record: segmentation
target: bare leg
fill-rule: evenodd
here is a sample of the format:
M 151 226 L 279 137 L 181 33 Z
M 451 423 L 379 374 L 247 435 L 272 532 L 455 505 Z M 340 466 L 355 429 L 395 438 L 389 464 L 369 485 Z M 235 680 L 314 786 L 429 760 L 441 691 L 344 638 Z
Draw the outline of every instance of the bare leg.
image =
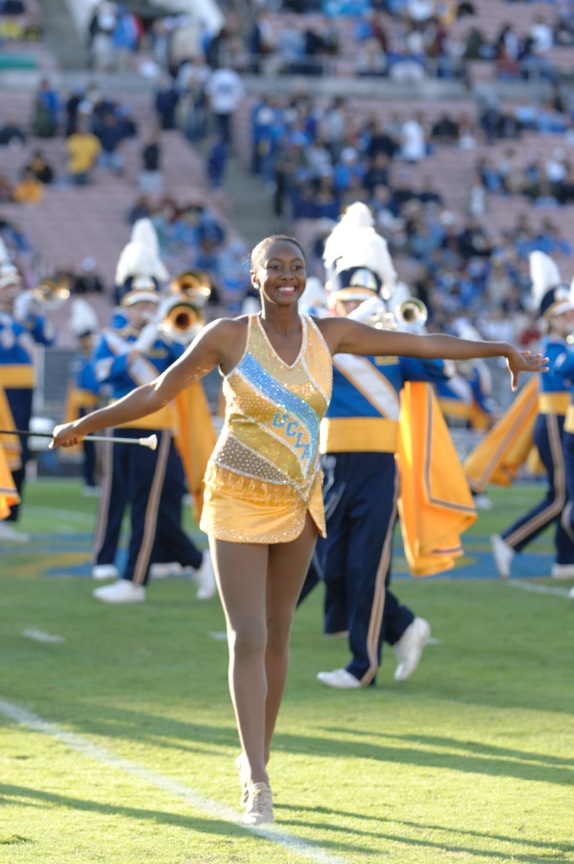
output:
M 310 562 L 317 535 L 315 525 L 308 516 L 302 535 L 292 542 L 272 545 L 234 543 L 211 539 L 210 544 L 215 573 L 227 624 L 229 651 L 229 685 L 240 739 L 249 769 L 251 783 L 269 783 L 266 767 L 270 745 L 286 681 L 289 653 L 289 635 L 298 597 Z
M 210 539 L 211 555 L 219 591 L 226 619 L 229 654 L 229 687 L 241 744 L 250 768 L 250 782 L 269 782 L 265 766 L 264 750 L 265 730 L 265 705 L 267 694 L 267 686 L 265 668 L 265 654 L 267 639 L 267 631 L 265 605 L 267 570 L 269 547 L 264 544 L 246 544 Z
M 286 683 L 289 661 L 290 632 L 302 586 L 310 565 L 317 537 L 317 530 L 312 519 L 308 516 L 302 533 L 296 540 L 289 543 L 277 544 L 270 547 L 267 587 L 267 638 L 266 667 L 268 690 L 266 705 L 265 734 L 265 762 L 269 760 L 271 742 Z

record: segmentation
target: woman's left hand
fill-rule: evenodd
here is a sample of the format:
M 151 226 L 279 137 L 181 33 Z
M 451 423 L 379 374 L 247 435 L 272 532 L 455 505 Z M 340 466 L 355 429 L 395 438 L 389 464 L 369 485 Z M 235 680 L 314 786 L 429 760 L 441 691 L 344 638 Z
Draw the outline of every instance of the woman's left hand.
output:
M 548 371 L 548 358 L 539 353 L 533 354 L 529 351 L 520 352 L 519 350 L 512 348 L 511 352 L 507 355 L 506 360 L 511 376 L 512 382 L 511 386 L 513 391 L 517 391 L 519 375 L 522 372 L 544 372 Z

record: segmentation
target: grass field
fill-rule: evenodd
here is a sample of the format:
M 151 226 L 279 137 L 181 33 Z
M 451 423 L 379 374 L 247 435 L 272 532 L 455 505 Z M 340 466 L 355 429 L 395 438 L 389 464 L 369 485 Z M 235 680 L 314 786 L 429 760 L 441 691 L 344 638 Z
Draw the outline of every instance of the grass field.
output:
M 540 487 L 527 485 L 492 491 L 495 509 L 483 513 L 465 539 L 466 558 L 454 572 L 425 580 L 407 578 L 398 543 L 395 589 L 400 598 L 432 623 L 433 637 L 415 674 L 406 682 L 394 683 L 395 657 L 387 645 L 377 687 L 359 691 L 332 691 L 315 682 L 316 672 L 346 664 L 347 645 L 321 635 L 321 594 L 317 590 L 299 610 L 294 628 L 291 671 L 270 767 L 278 822 L 267 829 L 247 829 L 240 824 L 239 786 L 233 762 L 239 751 L 227 686 L 224 623 L 218 600 L 197 603 L 193 585 L 183 578 L 154 582 L 143 606 L 108 607 L 93 600 L 88 558 L 95 501 L 81 496 L 77 481 L 42 481 L 28 487 L 22 529 L 32 532 L 33 542 L 23 547 L 0 546 L 0 862 L 8 864 L 252 864 L 288 864 L 309 861 L 325 864 L 423 864 L 520 862 L 526 864 L 574 861 L 574 689 L 573 685 L 574 603 L 566 597 L 573 583 L 548 579 L 553 544 L 545 535 L 516 564 L 517 577 L 505 582 L 494 577 L 487 536 L 506 525 L 540 495 Z

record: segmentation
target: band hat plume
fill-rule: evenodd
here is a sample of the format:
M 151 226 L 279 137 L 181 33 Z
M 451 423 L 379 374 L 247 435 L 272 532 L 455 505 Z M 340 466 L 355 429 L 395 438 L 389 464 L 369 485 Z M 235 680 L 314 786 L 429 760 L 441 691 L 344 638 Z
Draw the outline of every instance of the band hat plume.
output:
M 131 240 L 134 242 L 140 242 L 149 249 L 154 261 L 154 271 L 150 273 L 160 282 L 165 282 L 169 280 L 170 275 L 165 265 L 161 259 L 158 235 L 153 222 L 148 218 L 143 218 L 135 221 L 132 229 Z
M 68 321 L 68 326 L 73 333 L 78 337 L 90 333 L 96 333 L 100 328 L 98 317 L 94 308 L 87 300 L 77 297 L 72 300 L 70 317 Z
M 356 202 L 348 207 L 325 241 L 323 260 L 327 276 L 327 287 L 340 300 L 352 299 L 357 300 L 367 300 L 375 294 L 380 294 L 385 300 L 390 298 L 396 286 L 397 275 L 384 238 L 375 230 L 373 217 L 369 208 L 361 202 Z
M 11 260 L 6 246 L 2 238 L 0 236 L 0 289 L 12 285 L 21 285 L 22 281 L 17 268 Z
M 131 305 L 142 300 L 152 299 L 152 295 L 160 290 L 160 284 L 169 280 L 169 274 L 159 255 L 159 244 L 154 225 L 148 218 L 135 221 L 132 231 L 131 238 L 120 254 L 116 268 L 115 277 L 115 282 L 122 294 L 121 305 Z
M 572 286 L 568 287 L 562 280 L 557 265 L 546 253 L 539 251 L 532 251 L 529 256 L 529 269 L 531 281 L 531 295 L 534 307 L 541 318 L 548 320 L 555 315 L 574 309 L 574 296 Z

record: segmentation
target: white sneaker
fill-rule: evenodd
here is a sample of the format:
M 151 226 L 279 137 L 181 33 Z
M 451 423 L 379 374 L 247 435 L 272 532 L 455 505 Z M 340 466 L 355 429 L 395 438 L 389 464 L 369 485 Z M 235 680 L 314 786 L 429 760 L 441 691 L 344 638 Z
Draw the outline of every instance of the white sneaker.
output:
M 101 490 L 99 486 L 95 486 L 85 485 L 82 490 L 82 497 L 95 497 L 100 496 Z
M 105 564 L 101 565 L 95 565 L 92 569 L 92 577 L 97 580 L 110 579 L 119 579 L 120 575 L 116 566 L 112 564 Z
M 395 681 L 403 681 L 410 677 L 417 667 L 421 658 L 423 650 L 431 634 L 431 629 L 427 620 L 416 617 L 393 647 L 398 663 L 394 675 Z
M 212 598 L 216 592 L 216 583 L 210 553 L 207 549 L 203 553 L 203 559 L 199 568 L 194 573 L 194 580 L 198 586 L 198 590 L 196 595 L 196 599 L 201 600 L 207 600 Z
M 182 574 L 183 568 L 179 562 L 165 562 L 150 564 L 150 577 L 154 579 L 161 579 L 179 576 Z
M 498 573 L 501 578 L 510 578 L 511 563 L 515 553 L 513 548 L 508 544 L 504 540 L 500 535 L 491 535 L 490 539 L 492 552 Z
M 246 811 L 242 821 L 245 824 L 256 826 L 257 825 L 274 823 L 274 819 L 271 788 L 266 784 L 262 782 L 250 784 L 248 791 L 248 800 L 246 806 Z
M 344 668 L 340 668 L 329 672 L 319 672 L 316 679 L 327 686 L 338 689 L 359 689 L 362 685 L 358 679 Z
M 491 510 L 493 507 L 493 503 L 491 499 L 486 495 L 481 493 L 475 495 L 473 499 L 476 509 L 483 510 Z
M 557 579 L 567 579 L 574 578 L 574 564 L 562 564 L 554 563 L 551 570 L 551 577 Z
M 142 585 L 137 585 L 128 580 L 122 579 L 110 585 L 97 589 L 93 593 L 94 597 L 103 602 L 112 604 L 131 603 L 140 603 L 145 601 L 145 587 Z
M 570 597 L 568 598 L 574 600 L 574 586 L 570 591 L 568 596 Z
M 5 521 L 0 521 L 0 542 L 4 542 L 21 544 L 31 542 L 31 535 L 22 533 L 18 531 Z

